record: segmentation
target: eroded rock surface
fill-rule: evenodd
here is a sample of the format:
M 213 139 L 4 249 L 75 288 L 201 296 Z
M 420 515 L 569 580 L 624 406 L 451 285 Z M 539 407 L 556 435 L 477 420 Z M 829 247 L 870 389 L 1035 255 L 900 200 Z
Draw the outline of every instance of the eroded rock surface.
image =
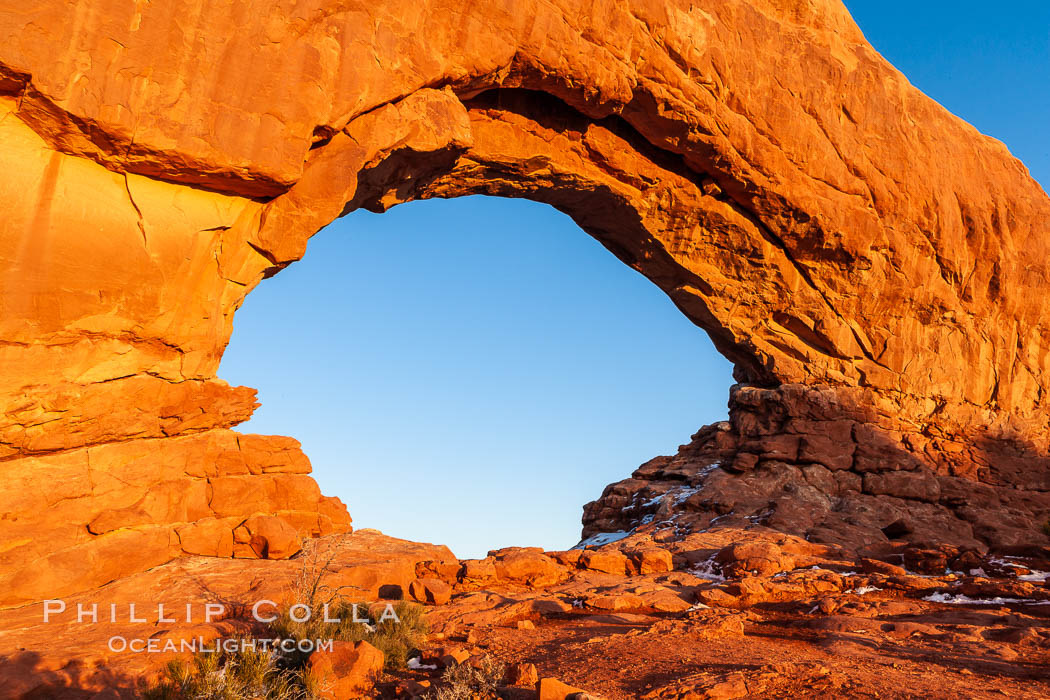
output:
M 295 449 L 270 474 L 246 458 L 243 474 L 228 473 L 208 450 L 254 409 L 251 390 L 229 387 L 215 376 L 236 310 L 256 283 L 300 258 L 312 233 L 358 206 L 380 210 L 414 198 L 484 193 L 550 202 L 668 294 L 735 364 L 739 381 L 761 387 L 819 386 L 826 432 L 736 429 L 738 464 L 838 499 L 902 499 L 899 530 L 954 536 L 959 521 L 963 538 L 1001 544 L 1046 515 L 1047 392 L 1050 352 L 1045 291 L 1050 200 L 1008 151 L 926 98 L 872 49 L 838 0 L 750 0 L 469 3 L 392 0 L 371 3 L 177 0 L 164 2 L 0 2 L 0 326 L 0 467 L 11 484 L 1 522 L 4 582 L 26 565 L 54 573 L 3 588 L 0 605 L 47 596 L 75 560 L 81 586 L 92 586 L 184 552 L 260 552 L 244 523 L 255 515 L 282 517 L 301 534 L 347 520 L 302 477 Z M 157 473 L 135 474 L 118 497 L 104 496 L 106 472 L 125 470 L 139 447 L 157 458 Z M 836 507 L 803 497 L 783 519 L 791 532 L 830 523 Z M 51 500 L 54 467 L 90 481 Z M 808 464 L 830 471 L 849 460 L 842 486 L 817 469 L 798 477 Z M 881 516 L 860 518 L 859 528 L 892 526 Z M 1010 519 L 988 516 L 1010 494 Z M 851 422 L 849 441 L 834 428 L 838 421 Z M 759 416 L 781 410 L 772 395 Z M 825 465 L 803 449 L 835 457 Z
M 308 658 L 309 667 L 324 670 L 333 695 L 389 699 L 429 698 L 442 686 L 445 669 L 494 661 L 507 664 L 498 697 L 516 700 L 604 698 L 608 700 L 681 700 L 744 697 L 784 698 L 1045 697 L 1050 690 L 1050 587 L 1050 548 L 1035 548 L 1025 556 L 990 557 L 962 548 L 901 545 L 861 554 L 846 547 L 816 544 L 766 528 L 745 530 L 719 526 L 669 542 L 641 533 L 601 547 L 561 552 L 507 547 L 479 560 L 456 560 L 446 548 L 397 540 L 369 530 L 323 538 L 288 562 L 193 557 L 125 578 L 104 589 L 68 597 L 67 608 L 44 623 L 42 604 L 0 612 L 0 699 L 134 697 L 140 684 L 157 677 L 185 639 L 209 644 L 249 634 L 267 640 L 274 632 L 251 616 L 256 601 L 301 601 L 303 575 L 317 562 L 330 562 L 319 581 L 326 591 L 340 590 L 351 600 L 395 599 L 421 589 L 442 590 L 440 600 L 423 594 L 429 631 L 407 668 L 381 668 L 381 656 L 370 647 L 343 641 Z M 115 604 L 117 621 L 77 621 L 77 605 Z M 154 640 L 158 652 L 146 654 L 108 648 L 111 636 Z M 222 601 L 223 613 L 205 622 L 204 604 Z M 128 604 L 135 602 L 146 624 L 129 622 Z M 188 603 L 193 613 L 187 622 L 181 613 Z
M 703 428 L 673 457 L 657 457 L 638 468 L 630 478 L 608 486 L 600 498 L 584 506 L 584 537 L 608 538 L 635 531 L 658 532 L 669 541 L 715 525 L 773 528 L 815 541 L 861 547 L 899 542 L 952 544 L 985 552 L 990 548 L 1009 550 L 1046 544 L 1044 525 L 1050 513 L 1050 469 L 1045 458 L 1035 458 L 999 441 L 968 441 L 932 430 L 896 430 L 895 416 L 877 413 L 866 403 L 840 404 L 845 392 L 830 392 L 824 387 L 785 385 L 774 390 L 740 385 L 731 390 L 730 421 Z

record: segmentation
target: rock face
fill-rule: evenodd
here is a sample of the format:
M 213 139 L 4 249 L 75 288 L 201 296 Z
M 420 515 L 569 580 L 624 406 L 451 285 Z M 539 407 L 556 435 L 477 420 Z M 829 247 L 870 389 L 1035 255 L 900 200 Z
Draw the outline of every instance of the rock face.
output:
M 414 581 L 419 565 L 460 567 L 447 547 L 398 540 L 368 529 L 309 540 L 301 557 L 295 560 L 225 559 L 210 557 L 181 558 L 120 579 L 103 588 L 60 596 L 65 608 L 44 620 L 41 603 L 0 610 L 0 700 L 39 698 L 74 700 L 104 693 L 105 697 L 139 699 L 142 681 L 155 681 L 173 654 L 132 652 L 109 643 L 115 634 L 126 639 L 149 638 L 163 648 L 169 641 L 229 639 L 264 634 L 251 610 L 260 600 L 273 601 L 278 606 L 301 602 L 303 576 L 321 574 L 325 583 L 356 600 L 400 599 Z M 358 645 L 334 645 L 333 654 L 315 655 L 314 667 L 330 694 L 345 700 L 366 684 L 383 663 L 382 652 Z M 97 605 L 102 611 L 95 625 L 90 617 L 80 618 L 77 611 Z M 204 606 L 220 602 L 222 611 L 209 616 Z M 260 608 L 260 618 L 268 618 L 272 612 L 269 604 Z
M 776 389 L 736 386 L 730 396 L 730 421 L 703 428 L 673 457 L 658 457 L 642 465 L 630 478 L 607 487 L 600 498 L 584 507 L 584 538 L 606 532 L 663 531 L 662 538 L 673 539 L 713 526 L 769 527 L 820 542 L 859 548 L 902 541 L 925 544 L 945 543 L 986 551 L 990 547 L 1023 547 L 1047 542 L 1043 525 L 1050 514 L 1050 472 L 1045 462 L 998 440 L 968 440 L 916 430 L 901 431 L 895 415 L 874 413 L 870 404 L 840 404 L 847 391 L 828 392 L 826 388 L 784 384 Z
M 894 512 L 901 525 L 955 537 L 960 515 L 980 542 L 1010 541 L 1046 515 L 1050 334 L 1044 297 L 1050 200 L 1001 144 L 980 134 L 917 91 L 872 49 L 838 0 L 748 0 L 471 3 L 464 8 L 423 0 L 364 3 L 176 0 L 160 3 L 39 0 L 0 4 L 0 329 L 0 464 L 6 481 L 0 532 L 0 605 L 55 595 L 55 584 L 88 587 L 184 553 L 231 554 L 266 551 L 242 523 L 255 515 L 279 517 L 302 535 L 349 527 L 340 504 L 321 498 L 295 445 L 230 433 L 254 408 L 254 394 L 215 378 L 236 310 L 256 284 L 301 257 L 311 234 L 355 207 L 381 210 L 414 198 L 485 194 L 527 197 L 552 204 L 667 293 L 735 364 L 753 415 L 778 418 L 757 426 L 736 422 L 721 449 L 743 470 L 776 471 L 800 488 L 806 464 L 833 472 L 837 489 L 931 508 L 929 518 Z M 791 385 L 817 393 L 821 418 L 782 414 Z M 1008 495 L 1018 520 L 988 519 Z M 789 497 L 818 524 L 821 506 Z
M 282 559 L 298 550 L 297 539 L 348 531 L 351 520 L 339 499 L 323 497 L 311 476 L 309 462 L 292 438 L 244 435 L 228 430 L 212 430 L 180 437 L 113 442 L 3 462 L 6 484 L 0 495 L 5 520 L 0 525 L 6 549 L 0 553 L 0 600 L 9 605 L 56 597 L 94 587 L 183 555 Z
M 359 642 L 334 642 L 332 651 L 321 651 L 313 653 L 310 657 L 309 664 L 310 671 L 318 678 L 323 679 L 321 697 L 325 700 L 343 700 L 347 698 L 367 698 L 374 685 L 375 680 L 382 672 L 384 660 L 383 652 L 364 641 Z

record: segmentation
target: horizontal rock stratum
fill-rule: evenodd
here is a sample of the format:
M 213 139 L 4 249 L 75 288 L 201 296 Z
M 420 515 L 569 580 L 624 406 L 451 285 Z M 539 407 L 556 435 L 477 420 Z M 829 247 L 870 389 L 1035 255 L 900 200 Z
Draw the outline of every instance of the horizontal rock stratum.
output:
M 84 589 L 212 543 L 215 554 L 265 552 L 245 525 L 254 516 L 274 517 L 307 535 L 350 527 L 343 506 L 320 496 L 294 443 L 231 433 L 254 409 L 254 394 L 215 378 L 236 310 L 257 282 L 300 258 L 312 233 L 355 207 L 382 210 L 410 199 L 480 194 L 526 197 L 553 205 L 667 293 L 734 364 L 759 422 L 735 423 L 732 451 L 754 455 L 752 478 L 779 478 L 775 461 L 800 470 L 824 455 L 875 495 L 925 499 L 937 515 L 896 529 L 935 535 L 962 527 L 989 546 L 1028 530 L 1035 541 L 1050 509 L 1046 400 L 1050 349 L 1045 296 L 1050 200 L 1010 152 L 925 97 L 871 48 L 837 0 L 726 0 L 505 2 L 204 0 L 0 3 L 0 399 L 0 457 L 6 485 L 0 531 L 0 603 L 14 604 L 53 594 L 54 581 Z M 943 476 L 956 480 L 956 501 L 942 504 Z M 784 398 L 789 385 L 809 392 L 804 403 Z M 942 489 L 912 491 L 928 474 Z M 824 486 L 832 511 L 842 487 Z M 780 435 L 807 436 L 801 446 Z

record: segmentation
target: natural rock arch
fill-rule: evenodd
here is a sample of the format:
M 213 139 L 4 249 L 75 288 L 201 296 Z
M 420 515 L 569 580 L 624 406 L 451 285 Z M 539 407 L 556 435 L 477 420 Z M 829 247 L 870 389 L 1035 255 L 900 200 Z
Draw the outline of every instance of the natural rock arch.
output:
M 707 0 L 703 2 L 477 3 L 246 0 L 222 7 L 200 0 L 163 4 L 47 2 L 0 6 L 0 195 L 10 206 L 0 227 L 1 457 L 6 478 L 0 575 L 9 604 L 100 583 L 182 553 L 247 554 L 247 516 L 273 513 L 306 535 L 348 527 L 342 504 L 321 496 L 294 441 L 232 433 L 254 408 L 254 393 L 214 378 L 236 309 L 257 282 L 302 256 L 308 237 L 342 213 L 361 205 L 378 210 L 412 198 L 483 193 L 530 197 L 556 206 L 665 291 L 735 364 L 743 387 L 733 395 L 731 425 L 699 435 L 690 453 L 730 461 L 737 471 L 814 468 L 851 476 L 821 490 L 895 498 L 913 507 L 921 535 L 965 527 L 965 542 L 1002 543 L 1041 537 L 1035 523 L 1050 511 L 1046 402 L 1050 340 L 1044 304 L 1050 200 L 1009 152 L 924 97 L 871 48 L 838 0 Z M 616 523 L 616 489 L 589 511 L 589 523 Z M 681 478 L 673 460 L 638 474 L 642 481 Z

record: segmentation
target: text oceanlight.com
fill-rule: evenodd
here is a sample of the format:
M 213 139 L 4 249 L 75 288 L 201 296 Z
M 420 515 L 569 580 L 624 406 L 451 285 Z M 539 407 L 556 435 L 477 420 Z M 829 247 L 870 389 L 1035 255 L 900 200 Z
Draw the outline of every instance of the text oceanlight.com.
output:
M 122 636 L 112 636 L 108 643 L 110 651 L 118 653 L 124 652 L 141 653 L 221 653 L 234 654 L 247 651 L 267 653 L 277 651 L 289 654 L 295 652 L 311 653 L 315 651 L 331 651 L 333 647 L 333 639 L 306 639 L 300 640 L 275 638 L 271 639 L 237 638 L 222 639 L 207 641 L 200 637 L 196 639 L 169 640 L 134 638 L 130 639 Z

